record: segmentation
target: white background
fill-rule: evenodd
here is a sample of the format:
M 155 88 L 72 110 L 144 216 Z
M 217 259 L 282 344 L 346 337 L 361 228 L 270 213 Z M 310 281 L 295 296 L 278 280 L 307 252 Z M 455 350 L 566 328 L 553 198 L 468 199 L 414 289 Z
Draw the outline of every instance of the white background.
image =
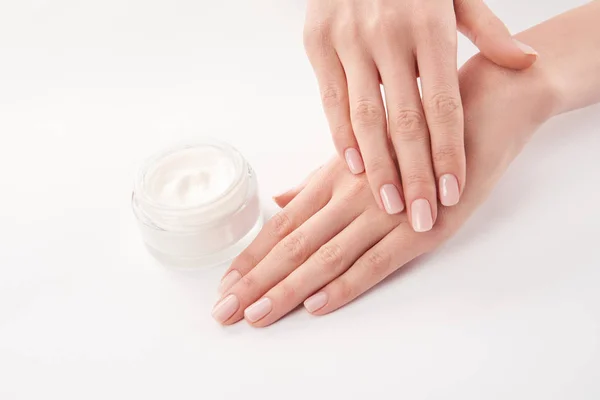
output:
M 252 329 L 243 322 L 228 328 L 219 327 L 210 317 L 222 268 L 192 273 L 173 272 L 156 264 L 144 250 L 129 205 L 132 182 L 138 164 L 155 150 L 203 135 L 217 136 L 232 143 L 248 157 L 258 174 L 266 210 L 275 210 L 268 197 L 295 184 L 333 153 L 314 78 L 301 46 L 304 6 L 301 0 L 103 0 L 0 0 L 0 399 L 7 399 L 385 399 L 600 399 L 600 215 L 599 106 L 564 116 L 546 125 L 512 166 L 490 199 L 453 239 L 435 253 L 417 261 L 344 309 L 323 318 L 312 317 L 301 309 L 268 329 Z M 515 33 L 583 2 L 577 1 L 540 1 L 495 0 L 488 3 Z M 464 62 L 476 49 L 461 39 L 459 60 Z

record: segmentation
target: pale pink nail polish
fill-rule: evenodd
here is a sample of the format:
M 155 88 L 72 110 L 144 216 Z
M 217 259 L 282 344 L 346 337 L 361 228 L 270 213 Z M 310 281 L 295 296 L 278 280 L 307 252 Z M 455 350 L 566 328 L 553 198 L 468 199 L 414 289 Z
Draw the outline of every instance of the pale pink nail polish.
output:
M 430 204 L 426 199 L 418 199 L 413 202 L 411 209 L 412 223 L 414 231 L 419 232 L 425 232 L 431 230 L 433 225 L 433 219 Z
M 531 47 L 521 42 L 516 39 L 513 39 L 514 42 L 519 49 L 524 53 L 528 55 L 533 55 L 537 56 L 539 54 Z
M 358 174 L 362 173 L 365 169 L 364 164 L 362 158 L 360 154 L 355 148 L 349 148 L 345 150 L 344 156 L 351 173 Z
M 273 199 L 278 199 L 276 198 L 282 197 L 287 194 L 293 190 L 293 187 L 292 189 L 288 189 L 284 191 L 272 196 Z
M 310 297 L 304 301 L 304 305 L 307 310 L 312 313 L 322 308 L 327 304 L 328 298 L 327 293 L 323 292 L 319 292 Z
M 218 291 L 221 294 L 225 293 L 228 290 L 236 283 L 240 280 L 242 276 L 240 272 L 236 270 L 232 270 L 223 278 L 219 286 Z
M 395 185 L 391 184 L 386 184 L 381 187 L 380 192 L 381 198 L 386 211 L 389 214 L 396 214 L 402 212 L 404 209 L 404 204 L 401 198 L 398 190 Z
M 267 315 L 272 309 L 272 303 L 271 299 L 267 298 L 263 298 L 248 307 L 244 312 L 245 318 L 251 322 L 255 322 L 261 319 Z
M 212 310 L 212 315 L 215 320 L 222 323 L 226 321 L 238 310 L 239 306 L 239 301 L 235 295 L 230 294 L 219 302 Z
M 443 206 L 454 206 L 459 202 L 460 192 L 457 178 L 453 175 L 449 174 L 445 174 L 440 178 L 439 183 L 440 200 Z

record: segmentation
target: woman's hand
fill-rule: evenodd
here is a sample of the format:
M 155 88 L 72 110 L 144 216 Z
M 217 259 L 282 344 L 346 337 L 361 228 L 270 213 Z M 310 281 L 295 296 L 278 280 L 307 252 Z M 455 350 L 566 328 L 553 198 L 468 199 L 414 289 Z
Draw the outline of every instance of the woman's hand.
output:
M 396 214 L 408 207 L 408 220 L 416 232 L 430 231 L 437 218 L 437 195 L 444 206 L 452 206 L 458 203 L 466 182 L 465 155 L 463 136 L 463 110 L 457 76 L 457 27 L 477 45 L 485 56 L 499 65 L 515 69 L 526 69 L 536 60 L 536 53 L 529 47 L 512 39 L 507 29 L 481 0 L 309 0 L 305 30 L 305 46 L 319 82 L 323 104 L 337 150 L 346 161 L 351 172 L 358 175 L 366 169 L 369 183 L 377 205 L 390 214 Z M 417 85 L 417 76 L 421 78 L 423 101 Z M 380 81 L 385 88 L 385 103 L 381 96 Z
M 254 326 L 261 327 L 273 323 L 303 302 L 309 312 L 320 315 L 333 311 L 347 303 L 414 258 L 433 249 L 455 232 L 482 201 L 531 134 L 555 109 L 555 95 L 547 78 L 536 66 L 522 73 L 507 72 L 480 57 L 473 60 L 461 70 L 461 83 L 466 113 L 466 137 L 469 185 L 460 204 L 440 212 L 437 225 L 429 233 L 415 233 L 408 223 L 405 214 L 390 215 L 379 209 L 372 196 L 365 175 L 352 175 L 337 158 L 316 172 L 304 188 L 294 190 L 277 200 L 285 208 L 269 221 L 252 244 L 235 260 L 222 280 L 220 289 L 222 297 L 213 310 L 213 317 L 222 324 L 232 324 L 245 317 Z
M 303 189 L 295 190 L 277 199 L 284 209 L 266 225 L 250 246 L 234 261 L 221 282 L 220 289 L 222 296 L 213 310 L 213 317 L 222 324 L 232 324 L 243 318 L 256 327 L 269 325 L 304 301 L 305 307 L 315 315 L 326 314 L 346 304 L 410 260 L 434 248 L 457 230 L 482 201 L 537 127 L 552 115 L 600 102 L 600 59 L 598 55 L 600 32 L 600 2 L 592 2 L 543 23 L 521 35 L 542 51 L 540 61 L 527 71 L 515 72 L 499 68 L 481 56 L 477 56 L 460 69 L 460 81 L 465 110 L 465 141 L 468 160 L 467 175 L 470 183 L 457 207 L 442 209 L 436 227 L 426 234 L 417 234 L 408 226 L 406 216 L 386 216 L 372 199 L 365 176 L 353 176 L 336 160 L 319 170 Z

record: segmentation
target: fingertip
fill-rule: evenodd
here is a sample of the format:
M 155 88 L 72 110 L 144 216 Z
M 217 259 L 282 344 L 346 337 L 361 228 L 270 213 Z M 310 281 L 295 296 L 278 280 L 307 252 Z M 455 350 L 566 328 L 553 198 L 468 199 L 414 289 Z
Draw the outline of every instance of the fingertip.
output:
M 445 174 L 440 177 L 439 182 L 439 193 L 440 201 L 443 206 L 450 207 L 455 205 L 459 203 L 460 197 L 460 189 L 459 185 L 458 180 L 454 175 L 450 174 Z
M 299 186 L 295 188 L 291 189 L 279 194 L 272 197 L 273 201 L 281 208 L 286 207 L 304 188 L 306 183 L 304 183 Z
M 535 49 L 528 45 L 518 40 L 513 38 L 512 42 L 518 53 L 518 56 L 515 56 L 513 62 L 507 67 L 519 70 L 527 69 L 537 61 L 539 54 Z
M 365 169 L 364 163 L 359 151 L 354 148 L 347 148 L 344 152 L 344 157 L 350 172 L 356 175 L 363 173 Z
M 313 314 L 318 311 L 324 308 L 328 302 L 328 294 L 322 291 L 315 294 L 305 300 L 303 304 L 305 308 L 309 313 Z
M 401 197 L 400 192 L 397 187 L 393 184 L 384 184 L 380 189 L 379 195 L 380 195 L 385 211 L 389 214 L 392 215 L 400 213 L 405 209 L 405 205 Z
M 222 295 L 226 292 L 233 287 L 233 285 L 239 281 L 242 277 L 241 273 L 236 270 L 232 270 L 226 274 L 222 279 L 219 285 L 218 290 L 218 295 Z
M 418 233 L 429 232 L 432 228 L 434 223 L 434 219 L 432 205 L 427 199 L 422 198 L 414 201 L 411 205 L 411 223 L 414 231 Z
M 292 196 L 285 194 L 275 196 L 271 199 L 275 202 L 278 207 L 283 208 L 293 199 L 293 196 Z
M 516 39 L 512 39 L 515 44 L 525 55 L 537 57 L 538 55 L 537 51 L 530 46 Z
M 515 70 L 523 70 L 529 68 L 537 61 L 539 54 L 535 49 L 528 45 L 515 39 L 507 40 L 502 43 L 497 43 L 494 47 L 490 46 L 486 48 L 481 48 L 482 54 L 491 61 L 498 65 L 498 66 Z

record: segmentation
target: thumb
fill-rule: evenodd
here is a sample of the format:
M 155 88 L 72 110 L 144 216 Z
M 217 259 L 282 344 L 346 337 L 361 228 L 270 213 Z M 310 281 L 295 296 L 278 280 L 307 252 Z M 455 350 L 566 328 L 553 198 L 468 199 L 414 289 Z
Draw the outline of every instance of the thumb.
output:
M 280 194 L 273 196 L 273 200 L 280 208 L 284 208 L 305 188 L 312 178 L 322 167 L 322 166 L 315 170 L 310 173 L 301 184 L 295 187 Z
M 301 185 L 297 187 L 277 195 L 273 196 L 273 200 L 280 208 L 284 208 L 303 190 L 305 186 Z
M 488 7 L 482 0 L 455 0 L 455 11 L 459 30 L 473 42 L 485 57 L 499 66 L 519 70 L 529 68 L 537 60 L 537 52 L 529 46 L 514 39 L 504 24 Z

